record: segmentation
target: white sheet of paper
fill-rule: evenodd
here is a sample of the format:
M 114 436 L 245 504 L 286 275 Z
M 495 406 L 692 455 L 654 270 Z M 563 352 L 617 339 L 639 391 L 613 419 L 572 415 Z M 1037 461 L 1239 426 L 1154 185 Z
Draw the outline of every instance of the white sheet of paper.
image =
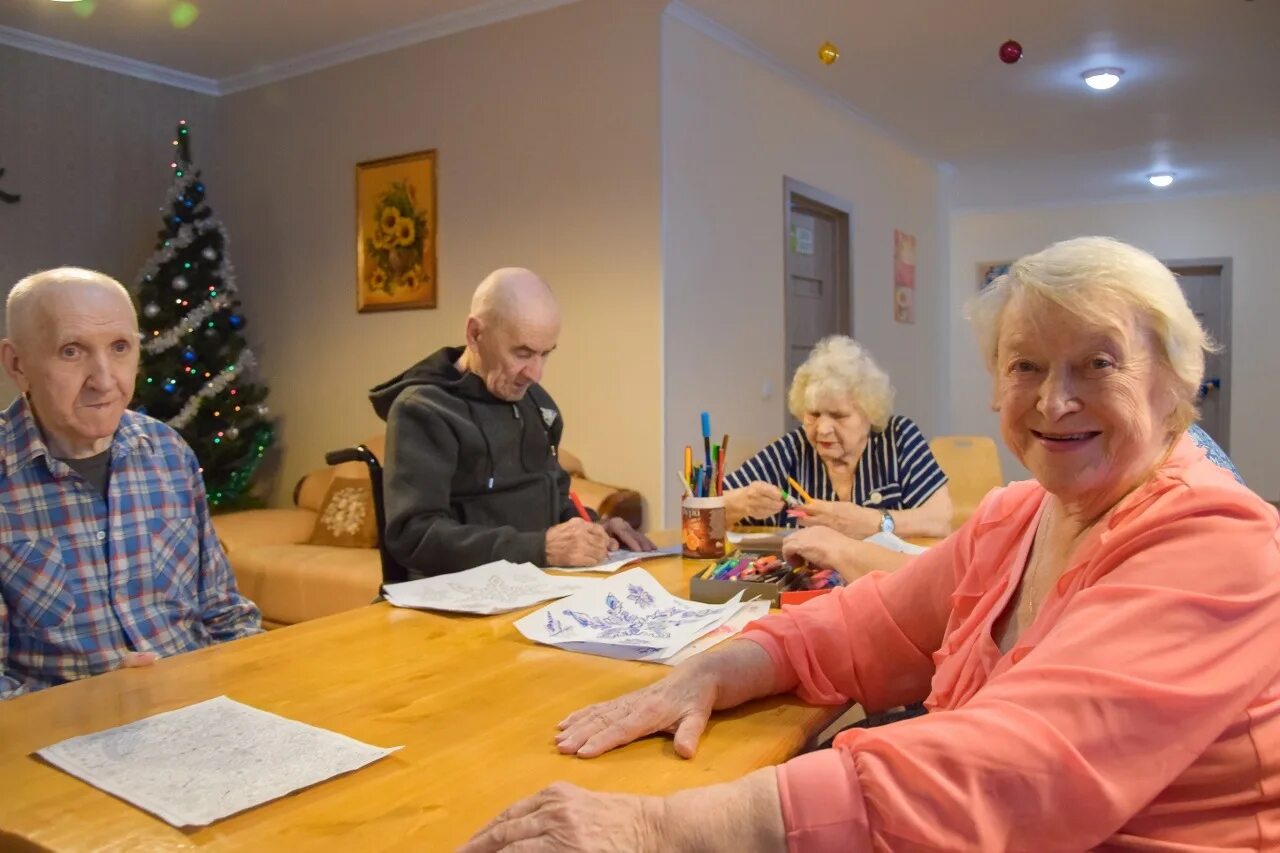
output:
M 741 608 L 723 624 L 696 639 L 672 655 L 655 659 L 658 663 L 674 666 L 697 654 L 707 650 L 742 631 L 749 623 L 768 615 L 770 608 L 769 600 L 756 599 L 749 602 L 745 602 Z
M 174 826 L 201 826 L 367 765 L 402 747 L 378 748 L 333 732 L 291 720 L 219 696 L 184 708 L 151 716 L 122 726 L 69 739 L 37 751 L 41 757 L 70 774 L 163 819 Z
M 584 591 L 601 580 L 592 578 L 568 578 L 549 575 L 529 563 L 516 564 L 503 560 L 451 574 L 386 585 L 383 592 L 390 603 L 400 607 L 489 615 L 507 612 Z
M 684 600 L 671 595 L 643 568 L 634 568 L 600 582 L 599 586 L 544 607 L 516 621 L 514 626 L 526 637 L 540 643 L 615 657 L 637 658 L 642 655 L 664 656 L 675 652 L 732 617 L 742 605 L 741 594 L 721 605 L 710 605 Z M 598 650 L 594 647 L 626 647 L 622 650 Z
M 585 567 L 550 567 L 553 571 L 580 573 L 585 572 L 612 573 L 629 564 L 658 557 L 678 555 L 682 553 L 682 545 L 674 545 L 652 551 L 644 552 L 621 550 L 610 553 L 604 562 L 595 566 Z
M 923 553 L 926 548 L 906 542 L 892 533 L 879 532 L 863 540 L 896 552 L 911 555 Z

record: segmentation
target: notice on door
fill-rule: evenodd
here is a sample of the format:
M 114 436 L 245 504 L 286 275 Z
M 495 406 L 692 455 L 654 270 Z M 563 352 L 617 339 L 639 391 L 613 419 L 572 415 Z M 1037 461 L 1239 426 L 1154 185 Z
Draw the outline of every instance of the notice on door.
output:
M 793 223 L 791 231 L 791 249 L 793 253 L 804 255 L 814 255 L 814 230 L 812 226 L 812 220 L 808 220 L 808 224 Z

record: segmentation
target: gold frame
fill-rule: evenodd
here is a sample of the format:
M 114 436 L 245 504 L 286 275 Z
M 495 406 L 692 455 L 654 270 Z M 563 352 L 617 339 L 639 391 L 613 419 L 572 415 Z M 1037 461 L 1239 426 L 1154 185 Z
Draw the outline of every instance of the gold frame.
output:
M 437 152 L 433 149 L 356 164 L 356 304 L 359 313 L 436 307 L 438 291 L 436 253 L 438 229 L 436 189 Z

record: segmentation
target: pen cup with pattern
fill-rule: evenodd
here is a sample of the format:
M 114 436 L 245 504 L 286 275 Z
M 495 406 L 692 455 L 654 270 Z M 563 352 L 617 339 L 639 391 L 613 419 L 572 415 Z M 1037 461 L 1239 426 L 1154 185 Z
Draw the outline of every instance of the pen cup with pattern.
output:
M 681 506 L 681 527 L 684 557 L 703 559 L 715 559 L 723 557 L 726 552 L 726 521 L 725 500 L 723 496 L 711 497 L 698 497 L 684 496 Z

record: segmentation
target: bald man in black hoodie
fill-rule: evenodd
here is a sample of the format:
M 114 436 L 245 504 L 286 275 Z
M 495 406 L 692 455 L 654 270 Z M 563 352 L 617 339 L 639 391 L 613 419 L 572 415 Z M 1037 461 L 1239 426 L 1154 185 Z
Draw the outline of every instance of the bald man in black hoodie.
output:
M 412 578 L 448 574 L 500 559 L 546 566 L 587 566 L 602 563 L 611 547 L 651 551 L 655 546 L 620 518 L 591 524 L 581 519 L 568 495 L 569 479 L 556 458 L 563 425 L 557 405 L 538 383 L 559 336 L 560 310 L 548 286 L 528 269 L 506 268 L 491 273 L 476 290 L 467 322 L 465 347 L 446 347 L 369 393 L 376 413 L 387 422 L 385 481 L 388 549 Z

